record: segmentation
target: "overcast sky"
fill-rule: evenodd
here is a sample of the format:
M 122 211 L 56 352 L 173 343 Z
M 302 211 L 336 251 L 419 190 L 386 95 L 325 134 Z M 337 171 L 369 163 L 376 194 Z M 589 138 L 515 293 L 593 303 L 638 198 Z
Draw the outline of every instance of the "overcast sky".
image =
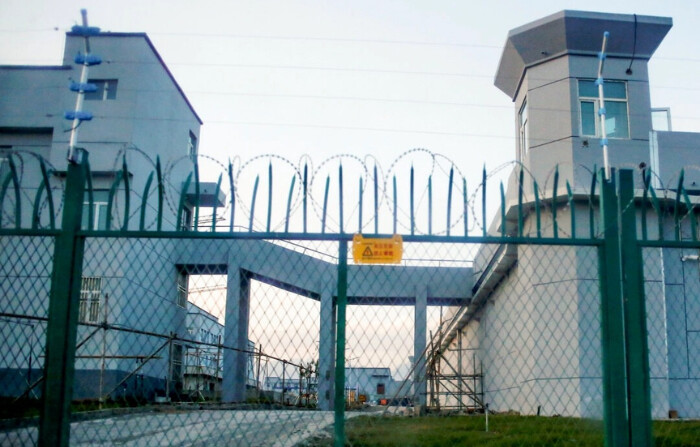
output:
M 90 24 L 110 32 L 146 32 L 203 120 L 199 152 L 224 160 L 238 156 L 244 161 L 257 154 L 279 153 L 296 165 L 303 154 L 309 154 L 317 166 L 330 155 L 350 153 L 362 158 L 371 153 L 387 171 L 393 160 L 412 148 L 424 148 L 452 159 L 471 185 L 479 182 L 483 164 L 490 170 L 515 158 L 514 117 L 512 101 L 492 84 L 508 30 L 564 9 L 671 16 L 675 24 L 650 63 L 652 106 L 671 106 L 674 130 L 700 131 L 700 53 L 696 50 L 700 37 L 700 19 L 696 2 L 647 0 L 627 1 L 442 1 L 438 0 L 390 1 L 178 1 L 78 1 L 1 0 L 0 5 L 0 64 L 55 64 L 61 62 L 65 31 L 80 20 L 80 7 L 88 8 Z

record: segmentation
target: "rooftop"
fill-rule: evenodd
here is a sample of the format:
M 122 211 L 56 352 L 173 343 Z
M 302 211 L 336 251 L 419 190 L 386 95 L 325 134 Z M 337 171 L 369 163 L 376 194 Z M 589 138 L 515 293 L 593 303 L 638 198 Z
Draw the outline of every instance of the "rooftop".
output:
M 630 14 L 617 14 L 564 10 L 509 31 L 495 79 L 495 85 L 513 99 L 516 95 L 526 69 L 532 66 L 566 55 L 577 55 L 596 56 L 601 49 L 603 34 L 606 30 L 611 35 L 606 50 L 607 57 L 643 59 L 648 60 L 658 47 L 672 26 L 672 19 L 667 17 L 645 16 Z

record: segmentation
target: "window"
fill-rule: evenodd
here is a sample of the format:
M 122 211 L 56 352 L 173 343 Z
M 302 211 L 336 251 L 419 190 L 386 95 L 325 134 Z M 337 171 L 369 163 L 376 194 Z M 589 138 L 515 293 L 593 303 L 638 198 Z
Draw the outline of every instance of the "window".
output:
M 9 158 L 10 154 L 4 150 L 12 148 L 9 146 L 0 146 L 0 188 L 2 188 L 4 182 L 9 179 L 8 175 L 11 171 L 9 165 Z M 11 206 L 4 209 L 0 209 L 3 218 L 10 220 L 13 218 L 14 214 L 11 214 Z
M 190 131 L 189 133 L 188 146 L 188 156 L 193 159 L 195 159 L 197 155 L 197 138 L 194 134 L 194 133 Z
M 605 108 L 605 130 L 608 138 L 629 138 L 629 130 L 626 83 L 618 81 L 605 81 L 604 86 Z M 581 127 L 581 136 L 601 137 L 602 133 L 600 128 L 599 111 L 598 88 L 593 80 L 578 80 Z
M 179 270 L 177 276 L 177 304 L 181 307 L 186 307 L 187 303 L 188 291 L 188 276 L 185 271 Z
M 7 158 L 2 156 L 1 152 L 0 154 L 0 182 L 3 182 L 10 171 L 8 159 Z
M 670 108 L 651 108 L 652 128 L 653 130 L 662 131 L 672 131 Z
M 187 206 L 183 206 L 182 211 L 181 220 L 180 225 L 181 223 L 181 229 L 184 231 L 190 230 L 192 227 L 192 210 Z
M 116 79 L 90 79 L 87 83 L 93 84 L 98 88 L 93 92 L 87 92 L 83 95 L 85 100 L 92 100 L 99 101 L 112 100 L 116 99 L 118 80 Z
M 10 151 L 12 148 L 12 146 L 6 145 L 0 145 L 0 182 L 4 181 L 6 176 L 10 172 L 9 163 Z
M 93 221 L 88 224 L 89 214 L 89 200 L 87 192 L 84 196 L 84 199 L 82 215 L 82 221 L 81 228 L 95 230 L 106 230 L 107 220 L 107 209 L 108 205 L 109 191 L 105 190 L 93 190 Z
M 377 386 L 377 394 L 380 395 L 384 395 L 385 393 L 385 384 L 383 383 L 378 383 Z
M 182 366 L 183 362 L 183 345 L 177 343 L 173 343 L 171 349 L 171 380 L 176 383 L 182 381 L 183 374 L 183 370 Z
M 87 323 L 95 323 L 99 322 L 100 300 L 102 284 L 102 278 L 98 277 L 83 277 L 81 283 L 79 310 L 79 321 Z
M 524 101 L 519 113 L 519 141 L 520 159 L 522 160 L 527 153 L 528 149 L 528 116 L 527 99 Z

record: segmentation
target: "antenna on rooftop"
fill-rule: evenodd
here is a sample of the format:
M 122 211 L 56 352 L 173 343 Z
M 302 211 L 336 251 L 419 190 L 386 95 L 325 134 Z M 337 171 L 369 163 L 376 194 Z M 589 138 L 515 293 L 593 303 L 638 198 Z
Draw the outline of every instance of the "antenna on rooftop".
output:
M 606 114 L 604 98 L 604 83 L 603 76 L 604 62 L 606 58 L 606 54 L 605 54 L 609 32 L 605 31 L 603 35 L 602 48 L 598 56 L 599 60 L 598 76 L 595 82 L 598 88 L 599 102 L 598 114 L 600 119 L 600 126 L 601 138 L 600 143 L 603 149 L 604 167 L 606 179 L 610 179 L 611 175 L 608 154 L 608 142 L 606 130 Z
M 90 48 L 89 37 L 99 35 L 100 29 L 96 27 L 88 27 L 87 10 L 81 9 L 82 21 L 82 25 L 76 25 L 72 27 L 71 32 L 72 34 L 84 37 L 84 54 L 78 53 L 74 59 L 75 63 L 82 65 L 81 77 L 79 82 L 71 81 L 70 90 L 77 93 L 76 104 L 74 110 L 65 112 L 64 117 L 72 122 L 69 145 L 67 160 L 71 163 L 75 163 L 79 162 L 79 157 L 76 150 L 76 145 L 78 137 L 78 128 L 82 122 L 91 120 L 93 116 L 91 112 L 86 112 L 82 110 L 84 98 L 86 92 L 95 92 L 97 89 L 97 85 L 88 83 L 88 67 L 95 65 L 99 65 L 102 61 L 100 56 L 90 54 Z

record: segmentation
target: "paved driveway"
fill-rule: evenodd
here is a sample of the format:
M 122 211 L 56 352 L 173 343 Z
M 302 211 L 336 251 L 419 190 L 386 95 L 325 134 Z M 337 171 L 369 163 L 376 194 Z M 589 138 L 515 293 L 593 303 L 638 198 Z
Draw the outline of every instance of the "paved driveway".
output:
M 71 423 L 71 446 L 203 446 L 290 447 L 333 423 L 333 412 L 315 411 L 270 410 L 195 410 L 134 414 Z M 0 445 L 23 446 L 35 445 L 37 437 L 37 428 L 32 427 L 0 432 Z M 346 417 L 353 417 L 359 413 L 348 413 Z

